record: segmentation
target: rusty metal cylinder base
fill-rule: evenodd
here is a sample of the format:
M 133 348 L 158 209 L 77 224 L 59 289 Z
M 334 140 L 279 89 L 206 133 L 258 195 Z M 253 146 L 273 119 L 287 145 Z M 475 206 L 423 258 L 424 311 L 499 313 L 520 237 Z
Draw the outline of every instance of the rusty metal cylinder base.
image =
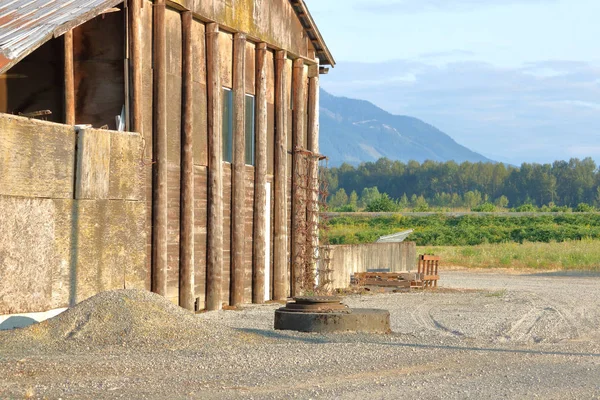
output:
M 274 328 L 277 330 L 290 330 L 304 332 L 330 333 L 341 332 L 391 333 L 389 311 L 377 309 L 352 309 L 351 312 L 330 312 L 326 313 L 300 312 L 291 312 L 284 309 L 279 309 L 275 311 L 275 317 Z

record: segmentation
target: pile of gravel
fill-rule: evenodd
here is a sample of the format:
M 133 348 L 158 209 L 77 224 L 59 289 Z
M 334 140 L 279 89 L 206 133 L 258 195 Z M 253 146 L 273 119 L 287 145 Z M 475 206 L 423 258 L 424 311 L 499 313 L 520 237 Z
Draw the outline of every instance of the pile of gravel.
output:
M 130 289 L 102 292 L 80 303 L 57 316 L 35 325 L 0 335 L 0 345 L 7 342 L 35 345 L 52 346 L 76 345 L 95 346 L 154 345 L 165 344 L 171 347 L 181 347 L 204 342 L 216 330 L 228 329 L 221 326 L 216 327 L 214 322 L 201 320 L 193 313 L 175 305 L 162 296 L 147 291 Z

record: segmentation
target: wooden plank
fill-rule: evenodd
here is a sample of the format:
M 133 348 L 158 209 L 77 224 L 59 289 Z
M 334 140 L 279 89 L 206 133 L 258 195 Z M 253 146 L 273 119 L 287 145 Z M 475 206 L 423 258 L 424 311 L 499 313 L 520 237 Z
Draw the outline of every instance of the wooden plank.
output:
M 53 270 L 59 263 L 54 250 L 57 239 L 55 231 L 55 219 L 56 213 L 53 199 L 38 199 L 0 196 L 0 254 L 2 254 L 2 265 L 0 269 L 0 315 L 13 313 L 46 311 L 51 309 L 52 292 Z
M 254 227 L 254 219 L 255 209 L 254 205 L 255 185 L 255 167 L 246 164 L 246 169 L 245 178 L 246 182 L 245 187 L 245 202 L 244 207 L 245 229 L 245 238 L 246 242 L 245 246 L 244 263 L 244 303 L 252 303 L 253 271 L 253 257 Z
M 243 304 L 244 280 L 245 229 L 245 217 L 244 213 L 245 197 L 245 94 L 245 85 L 246 35 L 237 32 L 234 37 L 233 50 L 233 105 L 234 109 L 233 142 L 234 153 L 233 160 L 232 215 L 232 237 L 231 250 L 232 254 L 231 265 L 231 282 L 230 305 L 235 306 Z
M 0 130 L 1 134 L 0 147 L 0 195 L 51 198 L 73 198 L 74 194 L 75 142 L 76 135 L 73 127 L 43 121 L 31 120 L 26 118 L 4 114 L 0 114 Z
M 213 23 L 206 26 L 207 49 L 208 112 L 208 144 L 209 156 L 208 179 L 207 253 L 206 306 L 207 310 L 218 310 L 222 308 L 222 280 L 223 258 L 223 163 L 221 122 L 221 90 L 219 40 L 219 28 L 217 24 Z
M 387 279 L 414 279 L 415 273 L 402 272 L 404 273 L 367 273 L 355 273 L 354 276 L 363 279 L 370 279 L 374 278 Z
M 77 152 L 77 165 L 75 189 L 75 199 L 107 199 L 109 194 L 110 161 L 111 157 L 111 135 L 109 131 L 96 130 L 91 129 L 78 131 Z
M 194 290 L 195 286 L 194 277 L 194 172 L 193 145 L 193 79 L 192 18 L 192 14 L 189 10 L 181 14 L 182 22 L 183 71 L 182 89 L 183 93 L 182 98 L 183 105 L 182 110 L 182 127 L 181 140 L 182 144 L 181 167 L 181 186 L 180 241 L 179 284 L 179 306 L 193 311 L 195 302 Z
M 108 198 L 112 199 L 135 200 L 146 200 L 143 183 L 144 174 L 143 158 L 143 146 L 141 135 L 137 133 L 125 132 L 118 132 L 110 131 L 110 156 Z M 98 130 L 99 134 L 108 134 L 108 131 L 102 130 Z
M 75 84 L 73 54 L 73 31 L 69 30 L 64 35 L 64 65 L 65 87 L 65 123 L 68 125 L 75 125 Z
M 368 280 L 360 281 L 359 286 L 371 286 L 392 287 L 410 287 L 412 282 L 408 281 L 386 281 L 367 279 Z
M 207 232 L 208 190 L 208 172 L 206 167 L 200 166 L 194 166 L 195 179 L 194 184 L 195 197 L 194 220 L 195 224 L 194 229 L 194 250 L 195 272 L 195 295 L 198 300 L 198 309 L 204 309 L 206 296 L 206 276 Z
M 262 304 L 265 298 L 265 271 L 267 238 L 265 229 L 267 212 L 266 207 L 267 201 L 266 197 L 267 169 L 267 138 L 268 134 L 267 103 L 267 43 L 259 43 L 256 47 L 256 113 L 255 122 L 256 142 L 254 209 L 253 267 L 253 273 L 252 278 L 253 282 L 252 299 L 253 303 Z
M 166 36 L 165 15 L 166 11 L 165 0 L 155 0 L 154 5 L 154 75 L 154 120 L 153 167 L 153 203 L 152 244 L 152 291 L 165 296 L 167 292 L 167 193 L 167 78 L 166 51 Z
M 219 40 L 220 72 L 221 86 L 231 89 L 233 88 L 233 35 L 229 33 L 222 31 L 219 36 Z
M 183 128 L 182 124 L 183 96 L 182 86 L 183 82 L 183 34 L 181 13 L 167 6 L 165 19 L 167 58 L 166 57 L 167 74 L 167 188 L 167 298 L 175 304 L 179 303 L 180 266 L 181 202 L 181 192 L 182 140 Z
M 256 67 L 257 69 L 256 61 L 256 44 L 246 40 L 246 59 L 245 64 L 246 68 L 245 81 L 245 90 L 247 94 L 251 94 L 256 96 L 256 82 L 257 74 Z
M 287 82 L 288 78 L 286 63 L 287 53 L 279 50 L 276 55 L 275 90 L 275 119 L 276 127 L 275 131 L 274 178 L 274 223 L 273 230 L 274 234 L 273 245 L 274 252 L 273 261 L 273 300 L 285 300 L 288 296 L 287 286 L 288 264 L 288 259 L 287 255 L 288 249 L 287 211 L 288 207 L 287 194 L 288 179 L 287 174 L 287 124 L 289 104 L 289 95 Z
M 56 263 L 53 269 L 53 307 L 62 307 L 72 305 L 103 290 L 130 288 L 147 289 L 146 251 L 145 247 L 146 241 L 143 228 L 145 223 L 145 202 L 101 200 L 54 200 L 56 208 L 55 216 L 55 239 Z
M 197 20 L 193 20 L 192 27 L 192 34 L 194 81 L 193 95 L 194 97 L 194 124 L 193 128 L 194 136 L 194 165 L 208 166 L 208 151 L 207 128 L 207 97 L 206 74 L 206 43 L 205 28 L 204 24 Z

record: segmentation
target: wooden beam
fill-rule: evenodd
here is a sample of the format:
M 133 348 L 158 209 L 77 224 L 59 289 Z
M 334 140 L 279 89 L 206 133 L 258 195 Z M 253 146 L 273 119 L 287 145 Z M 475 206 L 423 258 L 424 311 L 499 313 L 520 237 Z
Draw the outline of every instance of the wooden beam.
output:
M 230 305 L 235 306 L 242 304 L 244 300 L 244 274 L 245 214 L 245 136 L 245 71 L 246 37 L 244 33 L 235 33 L 233 43 L 233 105 L 234 111 L 233 136 L 233 166 L 232 207 L 231 219 L 232 227 L 231 254 L 232 254 L 231 267 Z
M 223 237 L 223 166 L 221 96 L 222 91 L 220 75 L 219 34 L 218 24 L 211 23 L 206 26 L 207 59 L 208 119 L 208 151 L 209 155 L 208 178 L 208 207 L 207 224 L 208 228 L 207 255 L 206 310 L 218 310 L 222 308 Z
M 305 178 L 308 172 L 306 166 L 307 156 L 297 151 L 301 149 L 306 150 L 304 145 L 306 118 L 306 69 L 303 59 L 295 59 L 293 69 L 293 126 L 292 130 L 293 140 L 293 183 L 292 206 L 292 228 L 293 232 L 292 243 L 292 296 L 301 295 L 302 286 L 308 278 L 305 274 L 306 253 L 305 249 L 306 239 L 306 185 Z
M 64 35 L 64 76 L 65 88 L 64 86 L 65 94 L 65 123 L 68 125 L 75 125 L 75 97 L 74 74 L 73 49 L 73 31 L 69 30 Z
M 289 104 L 289 95 L 286 83 L 288 78 L 286 68 L 287 53 L 279 50 L 276 54 L 275 98 L 275 117 L 276 121 L 274 165 L 274 239 L 273 246 L 274 250 L 273 271 L 273 300 L 283 300 L 287 298 L 287 268 L 288 264 L 287 253 L 288 246 L 287 215 L 287 123 Z
M 265 299 L 265 292 L 266 236 L 266 203 L 267 147 L 268 125 L 267 118 L 267 78 L 266 73 L 267 51 L 267 44 L 263 42 L 256 45 L 256 93 L 255 130 L 256 134 L 255 143 L 256 152 L 255 165 L 254 220 L 253 257 L 253 303 L 262 304 Z
M 142 74 L 143 52 L 143 27 L 141 9 L 142 5 L 141 2 L 146 0 L 129 0 L 130 24 L 130 53 L 130 57 L 132 89 L 132 93 L 130 94 L 131 102 L 132 130 L 143 135 L 143 79 Z
M 319 200 L 320 196 L 319 173 L 319 161 L 318 157 L 319 149 L 319 78 L 318 73 L 314 76 L 309 78 L 307 142 L 308 150 L 311 154 L 308 166 L 309 170 L 308 179 L 308 192 L 309 200 L 307 203 L 307 222 L 309 226 L 307 241 L 307 256 L 311 262 L 311 268 L 315 273 L 318 280 L 323 278 L 318 276 L 317 266 L 314 264 L 319 251 Z
M 166 11 L 165 0 L 156 0 L 153 7 L 154 15 L 153 73 L 154 83 L 153 119 L 154 123 L 153 158 L 153 169 L 152 240 L 152 291 L 161 295 L 165 296 L 167 292 L 167 117 L 167 79 L 166 56 L 166 36 L 165 15 Z
M 308 150 L 314 153 L 319 153 L 319 95 L 320 85 L 319 76 L 318 74 L 309 78 L 308 86 L 309 90 L 308 97 L 308 119 L 307 138 Z
M 179 306 L 194 311 L 195 298 L 194 293 L 194 179 L 193 152 L 193 82 L 192 15 L 191 11 L 181 12 L 182 24 L 182 79 L 182 118 L 181 141 L 182 150 L 181 159 L 181 197 L 180 220 L 180 253 L 179 276 Z

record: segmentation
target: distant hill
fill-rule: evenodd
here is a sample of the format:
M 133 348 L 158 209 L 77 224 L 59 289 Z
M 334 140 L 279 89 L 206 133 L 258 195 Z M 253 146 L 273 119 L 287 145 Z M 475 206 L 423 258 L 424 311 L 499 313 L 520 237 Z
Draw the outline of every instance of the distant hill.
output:
M 445 161 L 453 160 L 459 163 L 464 161 L 479 162 L 492 162 L 489 159 L 455 142 L 451 137 L 434 127 L 414 117 L 393 115 L 366 101 L 334 96 L 321 89 L 320 98 L 320 152 L 330 158 L 329 166 L 338 166 L 344 162 L 355 165 L 362 162 L 375 161 L 383 157 L 406 162 L 412 159 L 421 162 L 426 160 Z

